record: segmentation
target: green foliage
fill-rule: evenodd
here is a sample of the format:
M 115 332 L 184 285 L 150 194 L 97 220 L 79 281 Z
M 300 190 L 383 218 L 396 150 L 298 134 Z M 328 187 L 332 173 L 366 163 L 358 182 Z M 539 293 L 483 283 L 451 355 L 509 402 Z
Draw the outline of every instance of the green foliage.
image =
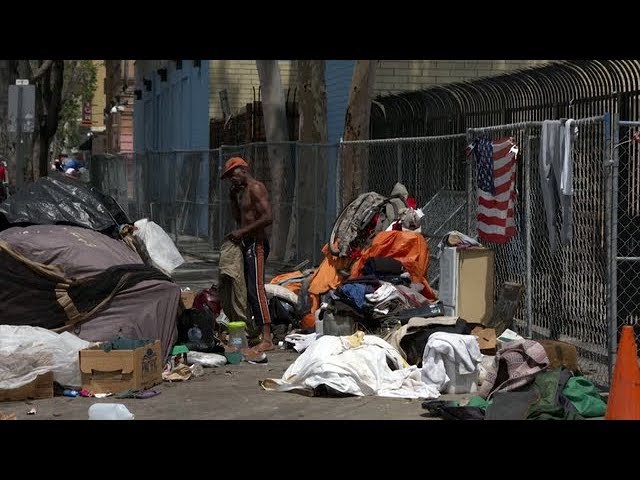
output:
M 65 60 L 64 80 L 63 89 L 62 105 L 59 122 L 60 127 L 58 135 L 60 142 L 56 142 L 59 150 L 76 147 L 80 144 L 82 140 L 80 136 L 80 123 L 82 115 L 82 106 L 85 101 L 90 101 L 93 97 L 97 84 L 97 69 L 92 60 Z

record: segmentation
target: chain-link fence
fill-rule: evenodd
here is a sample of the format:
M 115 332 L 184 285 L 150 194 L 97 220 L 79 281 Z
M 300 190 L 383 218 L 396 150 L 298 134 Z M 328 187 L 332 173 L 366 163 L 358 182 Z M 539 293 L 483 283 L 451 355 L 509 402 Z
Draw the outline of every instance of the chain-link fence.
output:
M 494 139 L 512 137 L 519 148 L 516 188 L 517 195 L 514 208 L 515 236 L 503 244 L 485 244 L 495 251 L 496 294 L 505 282 L 519 283 L 524 287 L 524 298 L 515 315 L 514 326 L 519 333 L 536 338 L 549 338 L 569 342 L 577 347 L 580 368 L 598 385 L 607 385 L 609 378 L 609 318 L 607 310 L 608 278 L 608 253 L 606 239 L 606 185 L 605 164 L 609 160 L 608 127 L 604 116 L 574 121 L 579 133 L 572 143 L 573 194 L 566 197 L 565 204 L 557 194 L 556 179 L 549 183 L 542 179 L 547 175 L 552 178 L 560 173 L 546 170 L 541 176 L 541 148 L 551 148 L 541 145 L 541 121 L 469 130 L 470 141 L 480 134 L 488 134 Z M 471 179 L 469 219 L 470 231 L 476 232 L 476 164 L 470 156 L 473 166 Z M 571 235 L 566 227 L 571 223 Z
M 211 241 L 211 234 L 209 212 L 212 208 L 209 199 L 211 152 L 205 151 L 150 152 L 133 156 L 133 182 L 127 182 L 129 195 L 136 208 L 130 208 L 132 217 L 136 219 L 146 217 L 156 222 L 172 235 L 180 248 L 179 239 L 184 236 Z
M 607 386 L 617 343 L 615 318 L 626 324 L 638 324 L 638 290 L 634 286 L 640 278 L 640 241 L 636 240 L 640 224 L 640 173 L 638 169 L 638 145 L 629 139 L 640 123 L 621 122 L 617 157 L 611 157 L 612 130 L 608 115 L 574 121 L 578 131 L 572 147 L 573 193 L 564 208 L 549 209 L 545 202 L 554 192 L 541 180 L 542 121 L 470 129 L 462 134 L 431 137 L 345 142 L 338 144 L 261 143 L 222 147 L 212 151 L 139 154 L 125 161 L 93 159 L 92 166 L 104 191 L 123 197 L 122 186 L 124 182 L 132 218 L 150 217 L 173 235 L 183 252 L 204 245 L 211 251 L 219 248 L 226 234 L 234 228 L 229 201 L 229 186 L 219 178 L 226 160 L 239 155 L 248 161 L 255 177 L 266 184 L 276 220 L 271 232 L 272 262 L 283 262 L 290 266 L 305 260 L 316 266 L 322 261 L 322 246 L 328 241 L 336 215 L 350 199 L 343 197 L 343 181 L 351 167 L 362 173 L 351 196 L 369 190 L 389 196 L 397 182 L 402 183 L 424 211 L 423 228 L 431 252 L 427 279 L 437 289 L 439 272 L 438 245 L 445 233 L 454 230 L 477 236 L 477 167 L 467 148 L 479 135 L 486 134 L 493 139 L 511 137 L 518 148 L 514 211 L 515 235 L 505 244 L 486 243 L 495 253 L 495 291 L 497 296 L 506 282 L 521 284 L 525 293 L 514 318 L 514 329 L 526 336 L 564 340 L 577 346 L 580 368 L 598 384 Z M 572 225 L 572 238 L 566 238 L 562 228 L 569 218 Z M 198 241 L 185 246 L 184 236 Z
M 129 214 L 128 182 L 127 157 L 120 155 L 98 154 L 93 156 L 87 163 L 93 185 L 102 192 L 113 197 L 127 214 Z
M 322 247 L 327 241 L 336 216 L 336 186 L 338 145 L 332 144 L 304 144 L 293 142 L 281 143 L 256 143 L 239 146 L 220 146 L 218 164 L 220 173 L 225 162 L 231 157 L 239 156 L 245 159 L 251 166 L 253 175 L 259 180 L 263 181 L 270 195 L 274 218 L 270 236 L 271 250 L 270 257 L 272 261 L 289 264 L 309 261 L 308 266 L 318 265 L 322 258 Z M 220 186 L 221 197 L 219 217 L 220 221 L 217 247 L 228 232 L 235 228 L 230 213 L 229 185 L 225 182 Z
M 113 195 L 133 219 L 148 218 L 156 222 L 168 232 L 183 253 L 210 259 L 220 247 L 226 234 L 236 228 L 231 212 L 228 183 L 220 179 L 224 164 L 231 157 L 240 156 L 249 163 L 254 177 L 264 183 L 269 193 L 275 220 L 271 228 L 271 263 L 294 265 L 308 260 L 308 266 L 316 265 L 322 260 L 322 247 L 327 241 L 336 216 L 336 182 L 327 180 L 336 178 L 338 145 L 302 144 L 287 142 L 279 144 L 256 143 L 239 146 L 225 146 L 209 151 L 148 152 L 131 155 L 96 155 L 91 164 L 91 182 L 107 194 Z
M 633 325 L 637 341 L 640 337 L 638 327 L 640 321 L 640 123 L 636 121 L 614 121 L 614 153 L 611 172 L 613 198 L 611 204 L 611 237 L 616 240 L 612 245 L 614 260 L 611 265 L 612 285 L 612 316 L 618 320 L 614 326 L 615 338 L 617 343 L 623 325 Z
M 423 233 L 427 239 L 430 255 L 427 277 L 433 286 L 437 287 L 439 272 L 438 244 L 446 233 L 453 230 L 466 231 L 466 189 L 467 165 L 465 157 L 465 134 L 450 135 L 416 138 L 405 138 L 359 141 L 347 141 L 340 144 L 340 156 L 343 168 L 348 169 L 355 163 L 360 164 L 356 168 L 363 171 L 359 185 L 351 193 L 352 198 L 363 192 L 374 191 L 386 196 L 391 195 L 396 183 L 402 183 L 424 212 Z M 346 171 L 340 178 L 348 178 Z M 341 184 L 339 191 L 344 191 Z M 344 199 L 343 205 L 349 200 Z

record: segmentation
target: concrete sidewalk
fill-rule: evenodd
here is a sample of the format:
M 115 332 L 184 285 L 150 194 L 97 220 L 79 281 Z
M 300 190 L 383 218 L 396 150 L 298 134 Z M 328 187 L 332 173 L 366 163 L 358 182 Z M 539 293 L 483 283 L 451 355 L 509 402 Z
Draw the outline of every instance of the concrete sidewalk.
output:
M 334 419 L 351 420 L 423 420 L 420 414 L 426 412 L 421 406 L 421 400 L 374 397 L 357 397 L 335 398 L 309 397 L 293 393 L 267 392 L 260 387 L 259 381 L 269 378 L 281 378 L 284 372 L 299 354 L 293 350 L 278 350 L 268 353 L 268 363 L 255 365 L 244 362 L 234 365 L 205 369 L 205 375 L 182 382 L 165 382 L 153 388 L 162 394 L 148 399 L 133 399 L 65 397 L 17 402 L 0 402 L 0 413 L 8 414 L 15 413 L 18 420 L 88 420 L 88 409 L 94 403 L 123 403 L 139 420 L 295 420 L 299 419 L 322 420 Z M 217 256 L 197 258 L 183 253 L 186 262 L 174 272 L 173 278 L 182 288 L 189 287 L 196 292 L 217 282 L 218 273 Z M 25 414 L 33 407 L 38 412 L 34 415 Z M 268 278 L 275 273 L 273 267 L 267 273 Z M 441 398 L 464 398 L 458 395 Z
M 111 396 L 103 399 L 75 397 L 56 397 L 49 399 L 0 403 L 0 413 L 6 414 L 15 413 L 18 420 L 88 420 L 88 408 L 95 403 L 122 403 L 134 414 L 136 420 L 361 420 L 424 420 L 421 414 L 426 412 L 421 405 L 423 400 L 376 397 L 350 397 L 340 398 L 308 397 L 295 393 L 267 392 L 260 387 L 259 381 L 269 378 L 279 378 L 298 355 L 294 350 L 277 350 L 268 354 L 269 363 L 256 365 L 243 362 L 239 364 L 205 369 L 205 375 L 182 382 L 163 383 L 153 388 L 161 394 L 147 399 L 117 399 Z M 470 395 L 444 395 L 441 399 L 465 399 Z M 32 407 L 38 412 L 34 415 L 26 415 Z

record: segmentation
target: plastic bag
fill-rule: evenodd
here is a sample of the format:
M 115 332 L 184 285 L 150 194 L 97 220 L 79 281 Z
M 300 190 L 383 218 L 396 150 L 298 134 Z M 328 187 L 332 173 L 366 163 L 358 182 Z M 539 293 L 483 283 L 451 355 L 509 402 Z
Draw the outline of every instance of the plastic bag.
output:
M 205 367 L 216 367 L 223 366 L 227 363 L 227 359 L 224 355 L 220 355 L 215 353 L 207 353 L 192 351 L 187 352 L 187 363 L 198 363 Z
M 133 224 L 138 228 L 134 231 L 134 235 L 144 244 L 148 255 L 153 265 L 164 273 L 170 276 L 175 269 L 184 263 L 183 258 L 166 232 L 158 225 L 155 222 L 149 221 L 145 218 L 137 221 Z
M 15 389 L 32 382 L 36 377 L 49 371 L 53 371 L 55 381 L 64 386 L 79 387 L 81 383 L 79 364 L 79 350 L 94 345 L 67 332 L 60 334 L 40 327 L 0 325 L 0 389 Z

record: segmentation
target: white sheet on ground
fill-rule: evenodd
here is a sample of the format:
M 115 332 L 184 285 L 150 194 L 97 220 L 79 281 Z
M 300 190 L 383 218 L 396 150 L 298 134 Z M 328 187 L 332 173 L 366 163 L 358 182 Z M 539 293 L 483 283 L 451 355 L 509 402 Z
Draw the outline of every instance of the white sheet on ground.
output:
M 52 371 L 54 375 L 54 380 L 64 386 L 79 387 L 81 383 L 79 364 L 79 350 L 94 345 L 66 331 L 60 334 L 40 327 L 5 325 L 0 325 L 0 389 L 15 389 L 30 383 L 39 375 Z
M 323 336 L 311 344 L 285 372 L 281 379 L 267 379 L 260 383 L 265 390 L 288 391 L 312 391 L 316 387 L 324 384 L 342 393 L 360 396 L 374 395 L 390 397 L 434 399 L 439 397 L 439 393 L 435 387 L 426 385 L 422 380 L 420 370 L 414 366 L 403 368 L 404 362 L 399 353 L 389 344 L 378 337 L 358 332 L 354 335 L 341 337 L 331 336 Z

